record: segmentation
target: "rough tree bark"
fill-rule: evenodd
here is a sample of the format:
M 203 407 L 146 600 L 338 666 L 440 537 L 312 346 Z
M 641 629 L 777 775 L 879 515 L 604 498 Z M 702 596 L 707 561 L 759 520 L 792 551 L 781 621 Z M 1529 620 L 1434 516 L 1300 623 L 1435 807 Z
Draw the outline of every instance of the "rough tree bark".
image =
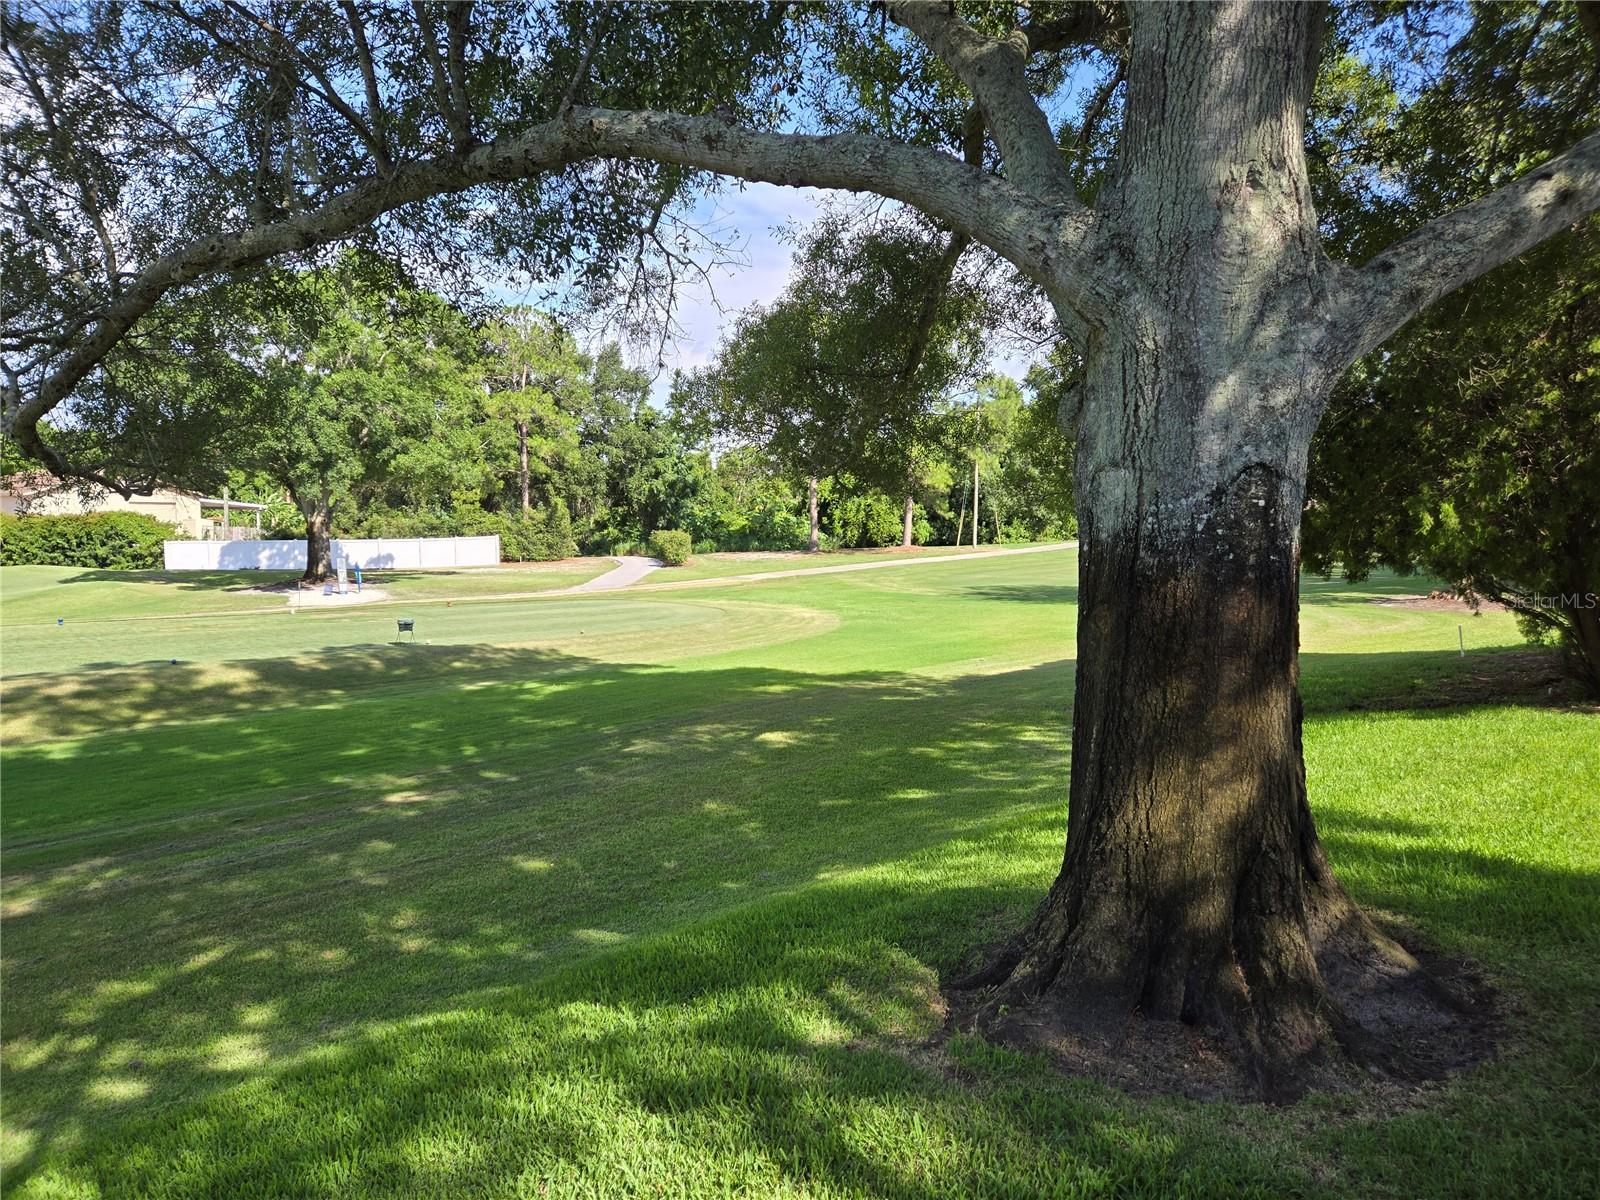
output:
M 913 545 L 914 505 L 914 497 L 909 492 L 905 498 L 903 514 L 902 547 L 910 549 Z
M 306 567 L 302 577 L 303 581 L 316 583 L 330 579 L 335 574 L 331 548 L 332 539 L 331 530 L 332 503 L 325 488 L 311 494 L 290 493 L 306 522 L 306 540 L 307 552 Z
M 808 481 L 808 502 L 809 530 L 807 550 L 811 552 L 816 552 L 820 546 L 819 527 L 819 510 L 817 486 L 817 480 L 816 476 L 809 476 Z

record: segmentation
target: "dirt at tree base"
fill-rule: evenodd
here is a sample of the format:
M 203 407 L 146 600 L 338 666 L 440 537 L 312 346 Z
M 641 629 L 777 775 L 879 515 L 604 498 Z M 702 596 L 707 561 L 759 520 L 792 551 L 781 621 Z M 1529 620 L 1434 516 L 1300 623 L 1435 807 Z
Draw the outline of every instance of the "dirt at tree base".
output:
M 1427 689 L 1362 699 L 1349 705 L 1352 711 L 1387 711 L 1489 704 L 1519 704 L 1558 707 L 1590 707 L 1574 696 L 1557 653 L 1549 649 L 1533 648 L 1486 654 L 1477 651 L 1470 660 L 1472 669 L 1430 682 Z
M 1369 603 L 1385 607 L 1397 607 L 1416 610 L 1450 612 L 1466 615 L 1478 615 L 1484 611 L 1512 611 L 1494 600 L 1480 599 L 1475 603 L 1464 599 L 1449 591 L 1435 589 L 1424 595 L 1387 596 L 1372 599 Z
M 1424 969 L 1398 982 L 1369 973 L 1363 979 L 1341 978 L 1332 970 L 1324 977 L 1330 995 L 1388 1066 L 1360 1065 L 1332 1039 L 1305 1063 L 1291 1089 L 1268 1096 L 1231 1044 L 1218 1033 L 1176 1021 L 1147 1020 L 1136 1010 L 1113 1039 L 1099 1039 L 1077 1032 L 1046 996 L 1007 1015 L 997 1023 L 981 1026 L 978 1015 L 993 994 L 991 989 L 944 993 L 945 1024 L 934 1042 L 941 1044 L 956 1034 L 976 1034 L 995 1044 L 1046 1056 L 1065 1074 L 1089 1078 L 1137 1097 L 1175 1096 L 1204 1101 L 1292 1103 L 1311 1094 L 1346 1094 L 1368 1111 L 1375 1106 L 1394 1113 L 1416 1106 L 1440 1083 L 1491 1060 L 1503 1035 L 1502 1005 L 1485 978 L 1472 964 L 1419 950 L 1413 937 L 1389 921 L 1383 931 L 1407 948 Z

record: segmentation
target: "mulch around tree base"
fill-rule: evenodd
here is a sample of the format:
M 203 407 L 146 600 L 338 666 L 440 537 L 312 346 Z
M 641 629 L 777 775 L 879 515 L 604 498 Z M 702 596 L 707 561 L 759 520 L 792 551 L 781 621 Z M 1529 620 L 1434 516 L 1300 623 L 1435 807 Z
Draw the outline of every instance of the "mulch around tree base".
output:
M 1353 991 L 1328 978 L 1329 993 L 1389 1060 L 1385 1065 L 1354 1062 L 1334 1043 L 1312 1057 L 1274 1094 L 1266 1093 L 1226 1042 L 1212 1032 L 1176 1021 L 1149 1021 L 1134 1012 L 1118 1035 L 1108 1039 L 1088 1038 L 1070 1029 L 1046 1004 L 1032 1005 L 981 1034 L 988 1041 L 1047 1056 L 1064 1074 L 1092 1079 L 1137 1097 L 1176 1096 L 1205 1101 L 1288 1104 L 1311 1094 L 1348 1096 L 1354 1113 L 1399 1112 L 1421 1105 L 1447 1080 L 1492 1059 L 1503 1034 L 1503 1004 L 1475 965 L 1430 953 L 1396 922 L 1385 921 L 1385 932 L 1403 942 L 1422 966 L 1420 973 L 1373 988 L 1358 980 Z M 974 1017 L 988 996 L 981 992 L 944 994 L 945 1027 L 921 1052 L 941 1056 L 944 1043 L 954 1034 L 974 1032 Z

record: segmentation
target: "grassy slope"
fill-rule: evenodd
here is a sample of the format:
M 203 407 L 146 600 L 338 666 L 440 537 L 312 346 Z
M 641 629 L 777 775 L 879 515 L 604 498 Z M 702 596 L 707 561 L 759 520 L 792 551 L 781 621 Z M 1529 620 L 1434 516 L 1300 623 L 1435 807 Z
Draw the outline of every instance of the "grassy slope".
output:
M 63 567 L 7 567 L 0 571 L 0 619 L 5 626 L 54 625 L 58 618 L 75 621 L 115 620 L 133 617 L 286 609 L 287 595 L 261 594 L 251 589 L 294 580 L 297 573 L 258 571 L 206 572 L 108 571 Z M 543 591 L 573 586 L 608 570 L 615 564 L 606 559 L 577 559 L 528 567 L 508 567 L 453 571 L 393 571 L 370 573 L 367 580 L 399 600 Z
M 686 563 L 651 577 L 650 583 L 713 578 L 885 561 L 898 561 L 930 557 L 981 554 L 1005 547 L 983 545 L 975 549 L 969 546 L 924 546 L 907 551 L 896 547 L 816 552 L 738 552 L 695 555 Z
M 1502 1060 L 1444 1089 L 1428 1109 L 1384 1120 L 1355 1099 L 1321 1099 L 1284 1112 L 1135 1100 L 967 1041 L 942 1056 L 906 1049 L 937 1025 L 936 978 L 1025 912 L 1058 861 L 1071 673 L 1071 555 L 1053 554 L 717 588 L 703 596 L 606 597 L 428 610 L 434 647 L 373 647 L 365 615 L 213 619 L 214 652 L 176 667 L 69 670 L 85 660 L 64 641 L 31 647 L 41 673 L 7 682 L 5 1149 L 35 1195 L 621 1195 L 1508 1194 L 1579 1192 L 1594 1185 L 1594 979 L 1600 968 L 1600 745 L 1594 716 L 1513 708 L 1350 714 L 1350 698 L 1422 690 L 1482 660 L 1454 658 L 1455 617 L 1367 605 L 1371 589 L 1414 590 L 1414 581 L 1306 589 L 1305 662 L 1311 787 L 1330 852 L 1357 896 L 1484 962 L 1524 1009 Z M 1508 618 L 1473 619 L 1469 647 L 1516 644 Z M 138 626 L 124 662 L 157 656 L 149 626 Z

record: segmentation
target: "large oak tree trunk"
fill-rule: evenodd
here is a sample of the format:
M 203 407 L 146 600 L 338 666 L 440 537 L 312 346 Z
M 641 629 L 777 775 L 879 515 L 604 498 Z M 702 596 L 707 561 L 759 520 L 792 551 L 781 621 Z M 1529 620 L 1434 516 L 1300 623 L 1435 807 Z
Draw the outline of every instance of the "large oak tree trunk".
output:
M 332 578 L 335 574 L 331 548 L 331 504 L 325 494 L 299 501 L 306 524 L 307 564 L 302 579 L 308 582 L 318 583 Z
M 1090 337 L 1076 424 L 1080 541 L 1078 652 L 1067 842 L 1062 871 L 1028 926 L 971 980 L 981 1027 L 1040 1035 L 1083 1057 L 1142 1038 L 1168 1047 L 1156 1057 L 1172 1065 L 1171 1039 L 1183 1028 L 1216 1041 L 1259 1093 L 1292 1096 L 1325 1064 L 1401 1062 L 1359 1019 L 1435 990 L 1412 956 L 1376 929 L 1340 887 L 1323 855 L 1307 800 L 1297 679 L 1298 535 L 1309 441 L 1331 380 L 1305 350 L 1319 330 L 1311 315 L 1325 268 L 1301 160 L 1303 96 L 1310 83 L 1317 16 L 1297 5 L 1235 9 L 1140 6 L 1136 22 L 1168 26 L 1135 43 L 1121 177 L 1106 200 L 1130 234 L 1106 250 L 1126 265 L 1126 293 Z M 1172 55 L 1180 41 L 1199 38 L 1206 49 Z
M 913 544 L 914 522 L 914 500 L 912 495 L 908 493 L 905 499 L 903 513 L 902 548 L 911 548 Z
M 1091 375 L 1089 405 L 1117 415 L 1082 431 L 1078 650 L 1067 846 L 1061 873 L 1027 928 L 965 987 L 989 986 L 978 1020 L 992 1028 L 1046 1030 L 1087 1054 L 1151 1034 L 1151 1023 L 1178 1023 L 1220 1041 L 1253 1089 L 1274 1098 L 1297 1095 L 1328 1063 L 1350 1059 L 1397 1069 L 1404 1062 L 1351 1015 L 1439 994 L 1413 957 L 1374 926 L 1342 890 L 1323 855 L 1307 800 L 1297 683 L 1298 527 L 1304 488 L 1304 445 L 1260 447 L 1249 462 L 1207 465 L 1206 422 L 1142 425 L 1156 397 L 1191 388 L 1204 372 L 1174 356 L 1143 349 Z M 1097 380 L 1117 392 L 1094 395 Z

